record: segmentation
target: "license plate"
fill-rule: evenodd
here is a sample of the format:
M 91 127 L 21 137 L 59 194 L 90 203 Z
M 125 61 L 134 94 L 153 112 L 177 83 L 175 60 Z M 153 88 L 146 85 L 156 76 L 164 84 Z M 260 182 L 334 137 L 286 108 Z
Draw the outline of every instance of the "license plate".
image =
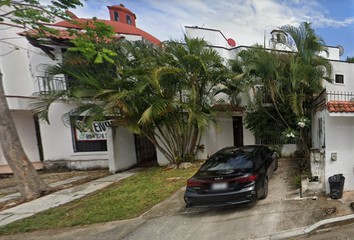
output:
M 227 182 L 223 182 L 221 183 L 213 183 L 212 186 L 212 190 L 223 190 L 227 189 Z

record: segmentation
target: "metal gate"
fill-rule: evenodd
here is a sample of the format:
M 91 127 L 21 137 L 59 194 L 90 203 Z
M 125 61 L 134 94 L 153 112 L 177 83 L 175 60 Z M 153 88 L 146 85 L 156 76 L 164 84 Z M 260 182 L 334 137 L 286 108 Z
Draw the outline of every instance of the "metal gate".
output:
M 135 146 L 136 150 L 137 162 L 139 164 L 157 164 L 157 157 L 156 148 L 154 144 L 146 137 L 141 135 L 134 135 L 135 137 Z

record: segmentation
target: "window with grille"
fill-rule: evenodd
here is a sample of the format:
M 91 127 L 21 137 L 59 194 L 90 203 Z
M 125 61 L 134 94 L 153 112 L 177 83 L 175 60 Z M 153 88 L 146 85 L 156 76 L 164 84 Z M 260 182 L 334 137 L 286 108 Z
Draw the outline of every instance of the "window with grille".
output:
M 264 87 L 262 86 L 256 87 L 257 89 L 257 96 L 260 97 L 261 97 L 263 104 L 268 104 L 272 103 L 271 96 L 269 90 L 268 90 Z
M 108 121 L 101 121 L 93 122 L 91 129 L 82 126 L 83 117 L 80 117 L 77 121 L 77 125 L 82 127 L 81 131 L 72 124 L 72 131 L 74 148 L 74 152 L 84 152 L 103 151 L 107 151 L 107 134 L 106 132 L 107 128 L 111 126 L 111 123 Z
M 340 74 L 336 74 L 335 77 L 335 83 L 344 84 L 344 76 Z

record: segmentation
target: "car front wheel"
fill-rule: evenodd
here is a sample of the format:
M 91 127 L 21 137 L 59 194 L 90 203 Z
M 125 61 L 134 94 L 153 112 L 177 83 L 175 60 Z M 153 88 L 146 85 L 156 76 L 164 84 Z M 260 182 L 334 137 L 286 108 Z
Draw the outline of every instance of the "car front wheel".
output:
M 259 198 L 261 199 L 265 199 L 267 197 L 268 193 L 268 177 L 265 177 L 263 187 L 263 195 Z

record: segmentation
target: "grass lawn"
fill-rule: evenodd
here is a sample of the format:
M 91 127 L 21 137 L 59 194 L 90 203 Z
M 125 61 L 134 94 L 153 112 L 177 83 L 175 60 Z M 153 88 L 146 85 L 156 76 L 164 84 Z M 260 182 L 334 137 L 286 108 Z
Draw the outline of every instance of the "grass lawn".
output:
M 173 193 L 186 184 L 186 180 L 196 172 L 197 168 L 179 169 L 163 171 L 162 168 L 155 168 L 148 171 L 142 172 L 113 184 L 101 190 L 69 203 L 58 207 L 41 212 L 31 217 L 10 224 L 0 228 L 0 234 L 13 234 L 42 229 L 77 226 L 110 221 L 127 219 L 136 217 L 147 211 L 153 206 L 168 197 Z M 181 177 L 181 179 L 171 180 L 166 179 L 175 177 Z

